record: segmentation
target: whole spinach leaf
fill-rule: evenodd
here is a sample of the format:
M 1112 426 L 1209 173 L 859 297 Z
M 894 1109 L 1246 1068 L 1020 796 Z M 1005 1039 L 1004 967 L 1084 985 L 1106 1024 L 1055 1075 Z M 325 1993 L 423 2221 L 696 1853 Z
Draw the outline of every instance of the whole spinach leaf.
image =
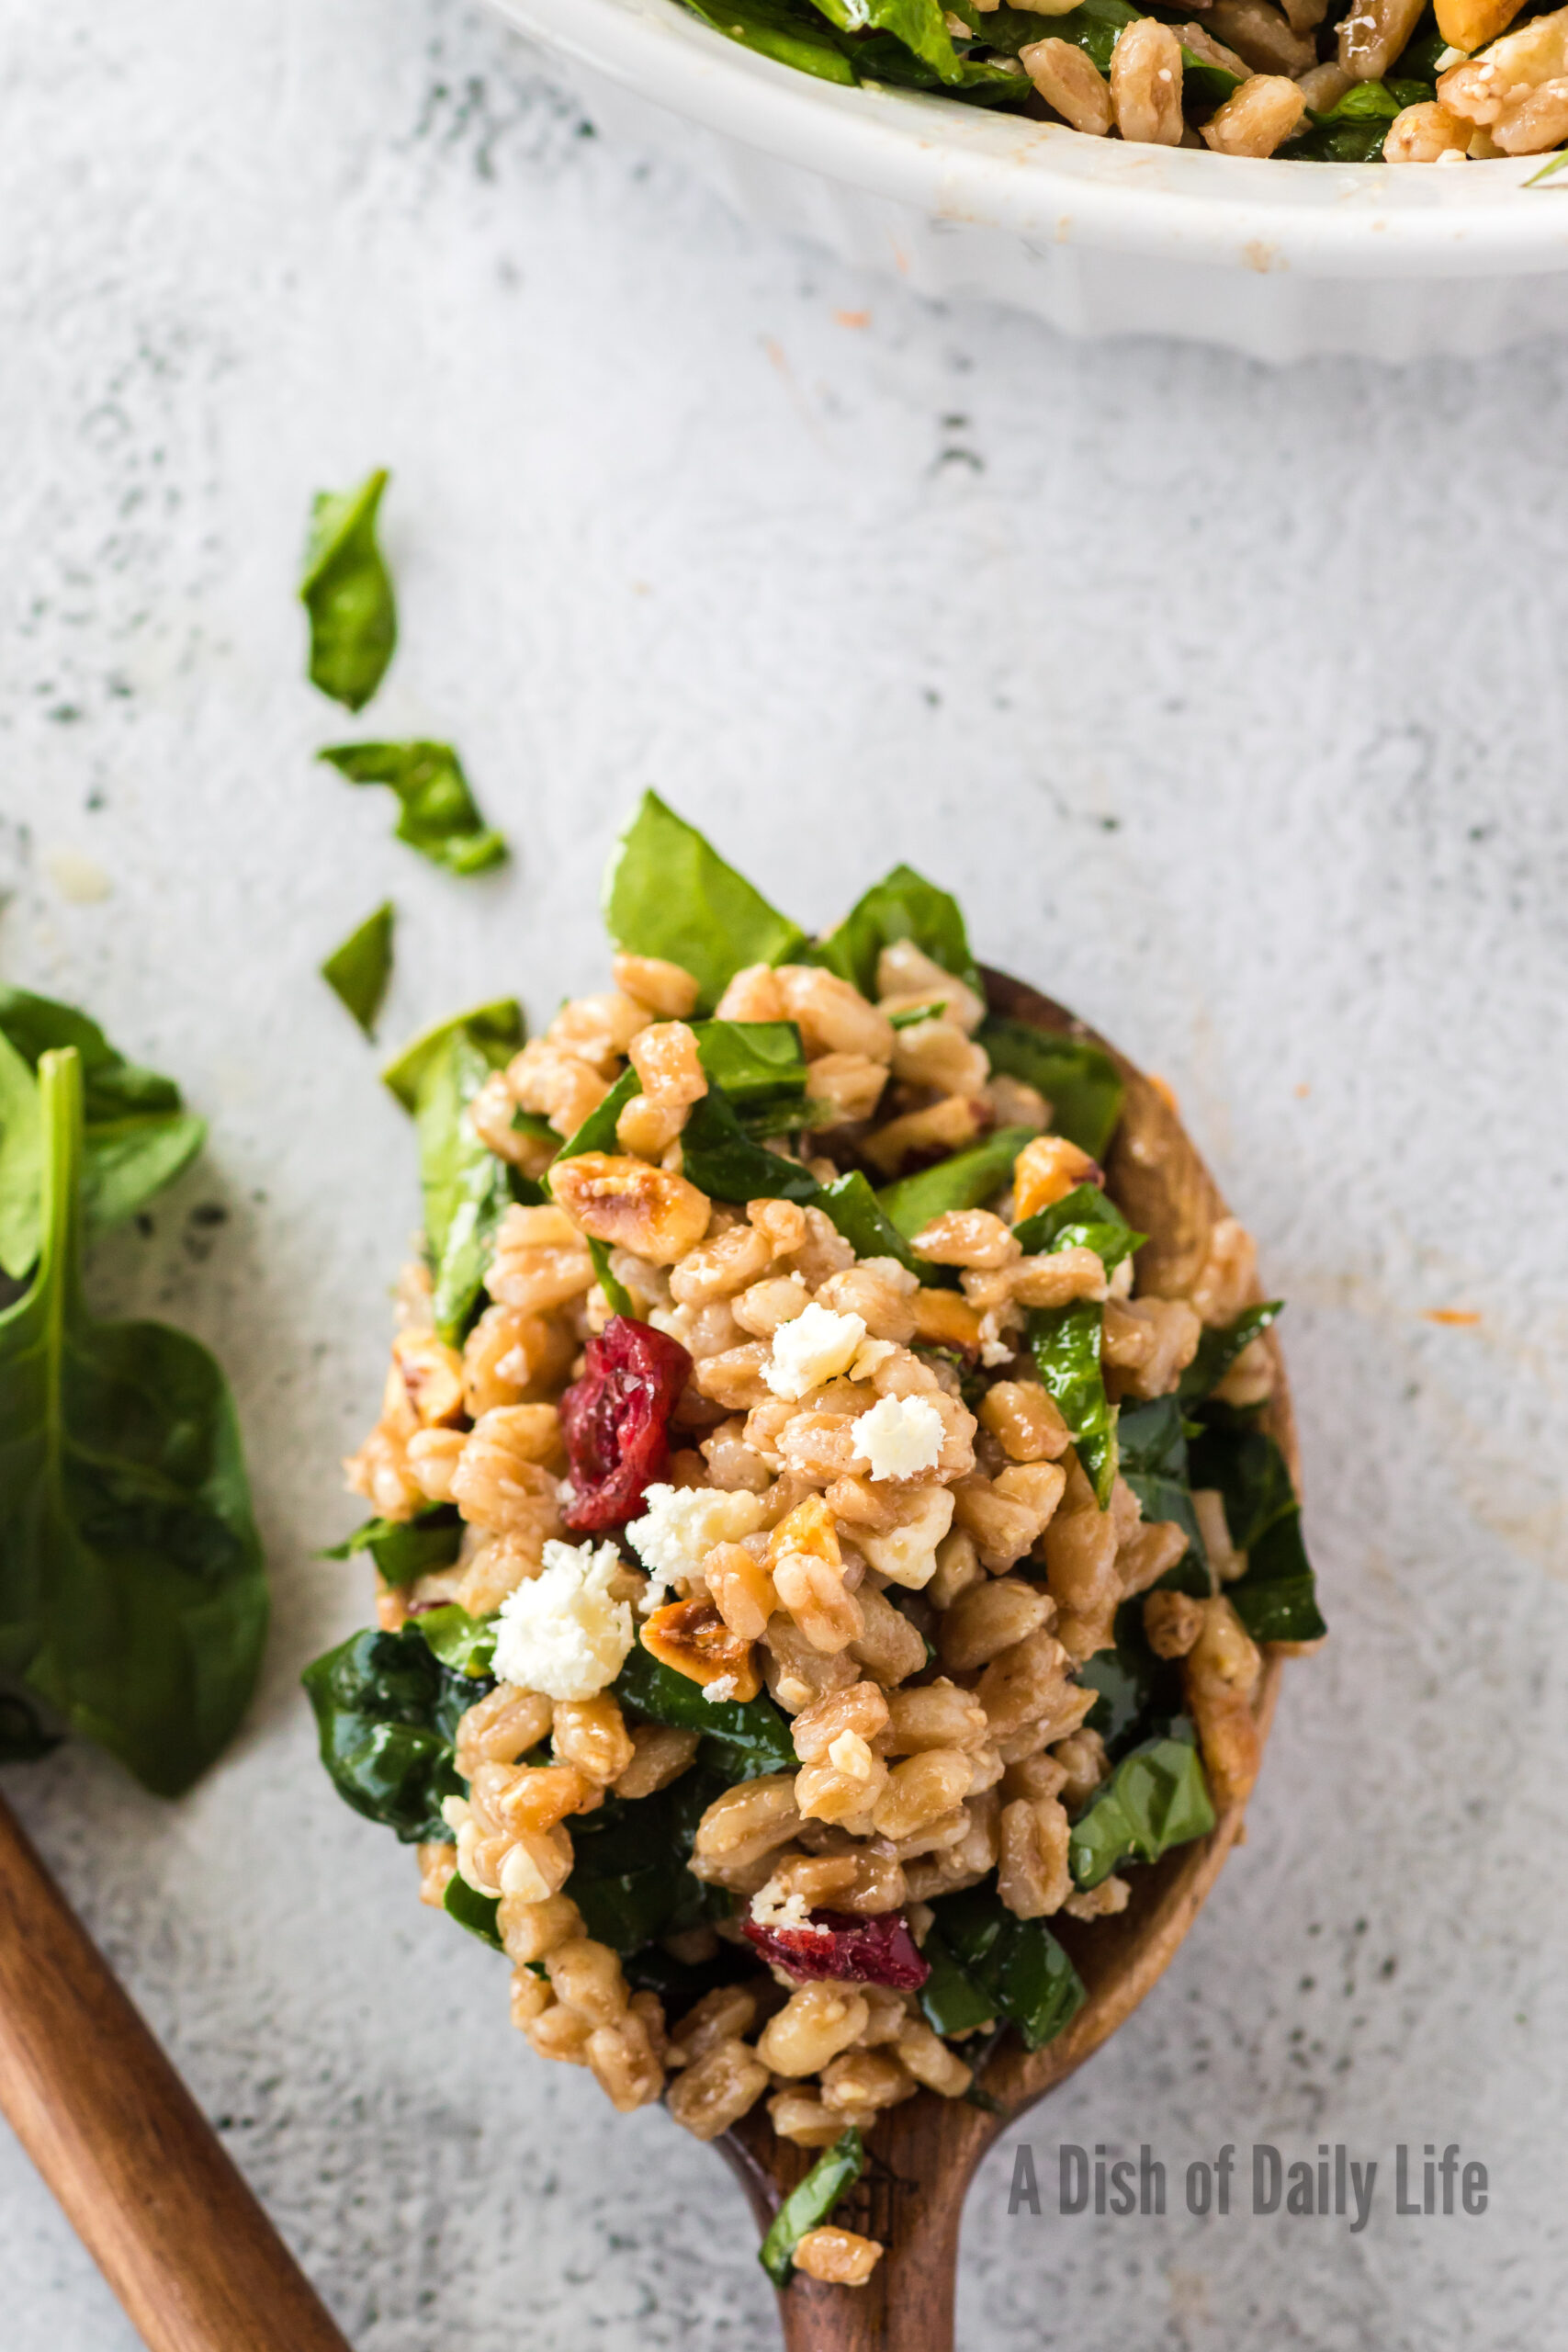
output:
M 1017 1155 L 1032 1138 L 1032 1130 L 1021 1125 L 999 1128 L 981 1143 L 881 1189 L 877 1196 L 883 1212 L 898 1231 L 910 1240 L 937 1216 L 978 1205 L 1009 1184 Z
M 367 1037 L 374 1035 L 374 1026 L 390 978 L 395 910 L 389 899 L 378 908 L 322 962 L 320 972 Z
M 699 1010 L 710 1012 L 734 973 L 749 964 L 782 964 L 797 956 L 806 945 L 805 934 L 773 907 L 652 791 L 648 792 L 616 843 L 604 884 L 604 915 L 612 942 L 621 950 L 675 962 L 693 975 L 699 986 Z
M 786 2287 L 794 2264 L 794 2252 L 802 2238 L 826 2222 L 838 2202 L 864 2172 L 865 2157 L 860 2132 L 852 2126 L 824 2153 L 780 2206 L 759 2251 L 759 2260 L 777 2288 Z
M 907 865 L 901 864 L 868 889 L 839 925 L 811 948 L 811 960 L 834 971 L 875 1002 L 878 959 L 885 947 L 908 940 L 983 998 L 984 985 L 969 947 L 964 918 L 955 899 Z
M 458 1344 L 470 1326 L 501 1221 L 513 1203 L 536 1204 L 545 1197 L 537 1184 L 491 1153 L 474 1130 L 467 1109 L 491 1074 L 510 1057 L 511 1048 L 471 1024 L 448 1028 L 421 1062 L 415 1088 L 415 1123 L 419 1141 L 426 1246 L 432 1272 L 433 1311 L 437 1333 L 451 1344 Z
M 524 1044 L 525 1032 L 521 1008 L 514 998 L 491 1001 L 435 1022 L 415 1035 L 381 1070 L 382 1081 L 410 1114 L 417 1112 L 420 1083 L 426 1070 L 456 1032 L 464 1031 L 480 1045 L 496 1067 L 502 1067 Z
M 1061 1307 L 1032 1310 L 1029 1317 L 1029 1342 L 1042 1383 L 1054 1398 L 1066 1421 L 1081 1465 L 1092 1485 L 1101 1510 L 1108 1508 L 1118 1468 L 1117 1408 L 1107 1398 L 1100 1357 L 1104 1308 L 1095 1301 L 1078 1301 Z
M 319 493 L 314 500 L 299 593 L 310 621 L 310 678 L 320 690 L 355 712 L 370 699 L 389 666 L 396 643 L 396 613 L 392 584 L 376 538 L 377 512 L 389 475 L 378 469 L 355 490 L 345 493 Z
M 1073 1246 L 1092 1249 L 1100 1258 L 1108 1276 L 1148 1238 L 1134 1230 L 1119 1208 L 1096 1185 L 1086 1183 L 1077 1187 L 1061 1200 L 1014 1227 L 1014 1234 L 1025 1254 L 1048 1253 Z
M 1322 1638 L 1327 1629 L 1316 1599 L 1315 1579 L 1302 1535 L 1300 1508 L 1284 1455 L 1275 1441 L 1245 1416 L 1211 1404 L 1203 1412 L 1203 1432 L 1189 1448 L 1192 1485 L 1218 1490 L 1222 1497 L 1232 1543 L 1247 1555 L 1247 1570 L 1224 1590 L 1250 1634 L 1258 1641 L 1310 1642 Z
M 503 836 L 485 824 L 452 745 L 421 740 L 400 742 L 367 742 L 325 747 L 316 754 L 354 785 L 387 785 L 401 804 L 395 835 L 436 865 L 459 876 L 472 876 L 503 864 L 509 854 Z
M 972 1982 L 990 2016 L 999 2016 L 1018 2027 L 1029 2050 L 1039 2048 L 1064 2030 L 1085 2000 L 1085 1987 L 1067 1954 L 1041 1919 L 1019 1920 L 1002 1904 L 992 1883 L 937 1900 L 934 1905 L 936 1929 L 953 1962 Z
M 633 1646 L 612 1689 L 622 1705 L 644 1720 L 705 1734 L 698 1762 L 715 1768 L 730 1782 L 798 1768 L 788 1720 L 764 1692 L 747 1702 L 709 1702 L 699 1684 L 664 1665 L 638 1644 Z
M 1212 1569 L 1192 1501 L 1188 1459 L 1187 1426 L 1178 1396 L 1165 1396 L 1152 1401 L 1120 1408 L 1117 1433 L 1121 1473 L 1141 1504 L 1145 1521 L 1176 1522 L 1189 1537 L 1189 1550 L 1158 1581 L 1159 1589 L 1181 1591 L 1196 1598 L 1208 1598 L 1214 1589 Z
M 1071 1140 L 1098 1161 L 1103 1159 L 1120 1117 L 1124 1088 L 1110 1054 L 1087 1040 L 1039 1028 L 1010 1018 L 990 1017 L 982 1023 L 977 1038 L 989 1056 L 993 1070 L 1014 1077 L 1035 1087 L 1052 1106 L 1052 1129 Z M 1038 40 L 1037 19 L 1030 19 L 1037 26 L 1025 38 Z M 1053 28 L 1066 20 L 1056 18 Z
M 267 1620 L 266 1589 L 232 1402 L 215 1360 L 189 1336 L 155 1324 L 99 1324 L 89 1320 L 80 1288 L 82 1070 L 77 1050 L 46 1051 L 38 1066 L 43 1149 L 42 1240 L 32 1284 L 0 1317 L 0 1668 L 22 1679 L 76 1731 L 109 1749 L 154 1793 L 175 1796 L 189 1786 L 228 1743 L 252 1694 Z
M 84 1114 L 80 1186 L 85 1237 L 89 1241 L 138 1213 L 177 1177 L 199 1152 L 207 1133 L 205 1121 L 186 1112 L 175 1081 L 125 1060 L 93 1021 L 71 1006 L 17 989 L 0 988 L 0 1269 L 19 1281 L 37 1261 L 40 1243 L 43 1140 L 37 1073 L 46 1051 L 75 1049 L 82 1070 Z
M 1154 1862 L 1173 1847 L 1207 1835 L 1214 1827 L 1215 1815 L 1190 1724 L 1182 1718 L 1168 1736 L 1149 1739 L 1125 1753 L 1080 1813 L 1070 1833 L 1069 1865 L 1076 1883 L 1085 1891 L 1100 1883 L 1124 1860 Z
M 344 1560 L 367 1550 L 384 1583 L 393 1587 L 410 1584 L 422 1575 L 451 1565 L 457 1557 L 461 1536 L 461 1520 L 456 1505 L 429 1502 L 403 1521 L 372 1516 L 341 1544 L 323 1552 L 322 1557 Z
M 766 0 L 744 0 L 744 5 L 722 5 L 722 0 L 684 0 L 692 12 L 715 30 L 761 54 L 829 82 L 853 86 L 859 79 L 840 43 L 821 25 L 803 24 L 793 11 Z
M 434 1657 L 415 1621 L 396 1632 L 364 1630 L 312 1663 L 301 1677 L 317 1719 L 321 1760 L 342 1798 L 362 1815 L 391 1828 L 402 1843 L 451 1840 L 440 1806 L 445 1797 L 467 1792 L 453 1760 L 457 1725 L 462 1714 L 491 1684 L 455 1671 Z
M 1280 1300 L 1247 1307 L 1227 1328 L 1203 1330 L 1195 1357 L 1181 1375 L 1177 1394 L 1183 1404 L 1192 1405 L 1209 1397 L 1240 1353 L 1277 1319 L 1284 1305 Z

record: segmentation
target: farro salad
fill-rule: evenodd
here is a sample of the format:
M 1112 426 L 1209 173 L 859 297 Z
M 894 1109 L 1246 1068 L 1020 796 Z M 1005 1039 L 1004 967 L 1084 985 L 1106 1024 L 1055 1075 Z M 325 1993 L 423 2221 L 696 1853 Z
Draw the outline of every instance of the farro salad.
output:
M 1127 0 L 1032 0 L 1027 6 L 1002 0 L 685 0 L 715 31 L 830 83 L 911 86 L 963 102 L 1057 119 L 1088 135 L 1165 145 L 1205 146 L 1222 154 L 1309 161 L 1439 163 L 1549 153 L 1568 139 L 1568 9 L 1533 0 L 1209 0 L 1209 5 L 1142 9 Z
M 586 2066 L 622 2111 L 656 2102 L 705 2141 L 764 2101 L 775 2132 L 822 2155 L 763 2248 L 770 2272 L 863 2283 L 881 2248 L 827 2220 L 879 2110 L 919 2095 L 969 2096 L 999 2032 L 1049 2041 L 1085 1996 L 1050 1919 L 1097 1920 L 1126 1905 L 1132 1871 L 1205 1832 L 1253 1784 L 1260 1643 L 1311 1644 L 1323 1634 L 1287 1465 L 1257 1420 L 1273 1370 L 1249 1237 L 1224 1217 L 1184 1296 L 1140 1292 L 1137 1234 L 1104 1186 L 1122 1086 L 1100 1046 L 994 1014 L 953 898 L 900 866 L 813 942 L 651 794 L 623 834 L 605 886 L 614 987 L 570 1001 L 527 1044 L 514 1003 L 490 1004 L 425 1034 L 386 1073 L 417 1124 L 426 1216 L 423 1256 L 405 1272 L 381 1417 L 346 1469 L 375 1514 L 339 1551 L 375 1563 L 378 1620 L 307 1670 L 326 1767 L 347 1802 L 417 1848 L 420 1895 L 509 1958 L 512 2020 L 541 2055 Z

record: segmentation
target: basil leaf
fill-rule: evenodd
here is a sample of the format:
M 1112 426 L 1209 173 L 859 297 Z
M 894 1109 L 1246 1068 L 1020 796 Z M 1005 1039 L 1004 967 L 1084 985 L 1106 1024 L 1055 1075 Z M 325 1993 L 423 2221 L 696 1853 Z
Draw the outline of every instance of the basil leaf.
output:
M 748 1136 L 721 1087 L 710 1085 L 709 1092 L 692 1106 L 681 1136 L 682 1170 L 689 1181 L 712 1198 L 739 1204 L 765 1196 L 805 1203 L 814 1202 L 821 1187 L 805 1165 L 769 1150 Z
M 891 1257 L 927 1285 L 956 1281 L 956 1270 L 931 1266 L 915 1255 L 903 1233 L 889 1219 L 865 1175 L 857 1170 L 819 1189 L 815 1200 L 860 1258 Z
M 1149 1736 L 1157 1723 L 1163 1730 L 1181 1710 L 1184 1698 L 1179 1663 L 1159 1658 L 1149 1645 L 1144 1629 L 1142 1595 L 1120 1603 L 1113 1621 L 1114 1646 L 1100 1650 L 1078 1667 L 1076 1679 L 1100 1694 L 1085 1725 L 1100 1734 L 1113 1762 L 1138 1741 Z
M 446 1029 L 421 1062 L 415 1090 L 415 1122 L 419 1139 L 426 1244 L 432 1272 L 434 1318 L 438 1334 L 450 1344 L 458 1344 L 469 1327 L 502 1219 L 513 1202 L 536 1203 L 544 1197 L 539 1186 L 489 1151 L 467 1115 L 468 1106 L 491 1075 L 509 1058 L 511 1048 L 467 1023 Z
M 443 1019 L 416 1034 L 381 1070 L 382 1081 L 410 1113 L 417 1112 L 420 1080 L 455 1032 L 465 1031 L 480 1045 L 496 1068 L 503 1065 L 525 1041 L 525 1025 L 519 1002 L 511 998 L 492 1001 Z
M 984 985 L 970 950 L 964 919 L 955 899 L 901 864 L 866 891 L 843 921 L 811 949 L 811 959 L 839 974 L 874 1003 L 877 997 L 877 967 L 883 948 L 908 940 L 983 998 Z
M 784 2288 L 789 2281 L 795 2249 L 802 2238 L 827 2221 L 836 2204 L 864 2171 L 865 2160 L 860 2132 L 852 2126 L 825 2152 L 787 2198 L 783 2200 L 761 2247 L 758 2258 L 776 2287 Z
M 675 962 L 698 980 L 700 1010 L 711 1012 L 735 971 L 751 964 L 784 964 L 799 955 L 806 945 L 805 934 L 773 908 L 712 849 L 705 838 L 649 790 L 617 842 L 604 884 L 604 914 L 611 940 L 620 950 Z
M 17 989 L 0 988 L 0 1269 L 20 1281 L 39 1259 L 44 1148 L 36 1074 L 45 1051 L 73 1049 L 79 1054 L 83 1093 L 83 1133 L 79 1176 L 85 1238 L 89 1241 L 136 1214 L 179 1175 L 199 1152 L 207 1134 L 205 1121 L 184 1111 L 180 1091 L 172 1080 L 125 1060 L 93 1021 L 68 1005 Z
M 1108 1507 L 1118 1469 L 1117 1410 L 1107 1398 L 1100 1359 L 1103 1310 L 1099 1302 L 1078 1301 L 1061 1307 L 1032 1310 L 1029 1318 L 1029 1340 L 1040 1378 L 1066 1419 L 1081 1464 L 1095 1491 L 1101 1510 Z
M 1048 1253 L 1072 1246 L 1089 1248 L 1100 1256 L 1108 1276 L 1148 1238 L 1134 1230 L 1119 1208 L 1096 1186 L 1087 1182 L 1077 1187 L 1063 1199 L 1014 1227 L 1014 1234 L 1025 1254 Z
M 1157 1580 L 1157 1589 L 1185 1592 L 1194 1598 L 1208 1598 L 1214 1589 L 1213 1573 L 1191 1498 L 1185 1423 L 1179 1398 L 1171 1395 L 1120 1408 L 1117 1428 L 1120 1471 L 1141 1505 L 1145 1522 L 1176 1522 L 1189 1536 L 1189 1551 Z
M 589 1251 L 599 1283 L 614 1314 L 630 1319 L 645 1319 L 638 1317 L 629 1293 L 612 1271 L 610 1247 L 602 1240 L 590 1237 L 588 1240 Z
M 36 1709 L 25 1699 L 16 1693 L 0 1693 L 0 1763 L 36 1762 L 62 1744 L 61 1736 L 47 1730 Z
M 499 1898 L 483 1895 L 468 1885 L 459 1873 L 454 1872 L 443 1894 L 443 1908 L 469 1932 L 500 1951 L 505 1950 L 498 1927 Z
M 1304 1642 L 1319 1640 L 1327 1630 L 1317 1602 L 1314 1577 L 1301 1533 L 1299 1505 L 1283 1453 L 1270 1436 L 1222 1408 L 1210 1407 L 1202 1435 L 1189 1449 L 1193 1484 L 1220 1491 L 1233 1544 L 1248 1556 L 1244 1574 L 1224 1589 L 1254 1640 Z
M 1114 1061 L 1105 1050 L 1089 1041 L 1009 1018 L 990 1017 L 982 1023 L 977 1038 L 987 1053 L 994 1071 L 1010 1075 L 1035 1087 L 1052 1106 L 1052 1130 L 1068 1138 L 1098 1161 L 1103 1160 L 1120 1117 L 1123 1090 Z M 1038 18 L 1028 18 L 1036 27 L 1026 38 L 1039 39 Z
M 80 1290 L 82 1069 L 77 1051 L 46 1051 L 38 1069 L 44 1155 L 41 1249 L 32 1284 L 0 1317 L 0 1668 L 20 1678 L 74 1729 L 110 1750 L 155 1794 L 178 1795 L 226 1746 L 252 1694 L 266 1624 L 267 1595 L 232 1400 L 215 1360 L 188 1335 L 157 1325 L 90 1322 Z
M 937 1927 L 931 1927 L 920 1950 L 931 1972 L 919 1993 L 921 2010 L 933 2030 L 943 2036 L 965 2034 L 989 2023 L 996 2014 L 996 2004 L 958 1962 Z
M 989 1884 L 942 1898 L 935 1902 L 936 1928 L 951 1954 L 987 2003 L 989 2013 L 1018 2026 L 1027 2047 L 1032 2051 L 1056 2036 L 1082 2006 L 1086 1991 L 1068 1955 L 1040 1919 L 1019 1920 L 1002 1905 L 994 1886 Z
M 633 1646 L 612 1689 L 617 1699 L 642 1719 L 705 1734 L 700 1760 L 712 1761 L 731 1781 L 798 1769 L 788 1720 L 764 1693 L 748 1702 L 707 1702 L 699 1684 L 664 1665 L 638 1644 Z
M 368 742 L 324 747 L 316 754 L 354 785 L 376 784 L 390 786 L 401 805 L 395 835 L 438 865 L 461 877 L 480 873 L 505 862 L 509 853 L 502 836 L 484 823 L 455 750 L 448 744 L 423 740 L 400 742 Z
M 977 1206 L 1010 1184 L 1016 1156 L 1032 1138 L 1033 1130 L 1021 1125 L 999 1128 L 981 1143 L 882 1189 L 877 1195 L 883 1212 L 900 1233 L 910 1239 L 939 1215 Z
M 852 87 L 858 78 L 842 48 L 825 28 L 802 24 L 792 12 L 763 0 L 742 0 L 742 5 L 723 6 L 723 0 L 684 0 L 693 14 L 715 30 L 761 54 L 827 81 Z
M 345 493 L 318 493 L 314 501 L 299 594 L 310 617 L 310 676 L 318 689 L 355 712 L 370 699 L 390 662 L 396 641 L 396 614 L 392 584 L 376 539 L 376 514 L 389 475 L 378 469 L 355 490 Z
M 1215 1815 L 1190 1725 L 1183 1718 L 1179 1732 L 1148 1740 L 1126 1753 L 1089 1800 L 1071 1828 L 1068 1862 L 1076 1883 L 1085 1891 L 1101 1883 L 1123 1860 L 1154 1862 L 1173 1847 L 1207 1835 L 1214 1826 Z
M 467 1793 L 453 1761 L 457 1724 L 481 1693 L 471 1678 L 450 1670 L 434 1656 L 414 1622 L 396 1632 L 360 1631 L 305 1668 L 302 1679 L 317 1719 L 321 1760 L 341 1797 L 358 1813 L 392 1829 L 403 1843 L 450 1840 L 440 1805 L 444 1797 Z
M 1284 1306 L 1280 1300 L 1248 1306 L 1227 1328 L 1203 1330 L 1195 1357 L 1180 1376 L 1177 1396 L 1184 1404 L 1195 1404 L 1208 1398 L 1243 1351 L 1276 1320 Z
M 423 1609 L 412 1622 L 432 1655 L 454 1672 L 472 1679 L 488 1678 L 491 1675 L 496 1629 L 494 1618 L 475 1618 L 457 1603 L 447 1603 L 433 1609 Z
M 386 901 L 352 932 L 321 966 L 321 974 L 367 1035 L 373 1036 L 375 1023 L 390 978 L 395 910 L 391 901 Z
M 392 1587 L 410 1584 L 422 1575 L 451 1565 L 457 1557 L 461 1537 L 461 1519 L 455 1504 L 430 1502 L 404 1521 L 371 1517 L 341 1544 L 323 1552 L 322 1558 L 345 1559 L 368 1551 L 383 1581 Z

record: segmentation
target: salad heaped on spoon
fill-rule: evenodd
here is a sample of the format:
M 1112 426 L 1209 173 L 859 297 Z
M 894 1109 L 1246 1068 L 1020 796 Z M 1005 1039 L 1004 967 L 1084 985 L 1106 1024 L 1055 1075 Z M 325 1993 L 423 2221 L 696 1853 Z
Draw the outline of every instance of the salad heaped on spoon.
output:
M 621 2110 L 657 2101 L 705 2141 L 763 2101 L 779 2135 L 827 2154 L 781 2213 L 769 2267 L 858 2285 L 881 2248 L 827 2219 L 879 2110 L 922 2093 L 964 2097 L 1000 2030 L 1039 2047 L 1072 2018 L 1083 1988 L 1049 1921 L 1122 1910 L 1132 1869 L 1200 1836 L 1253 1781 L 1260 1643 L 1310 1644 L 1323 1634 L 1287 1466 L 1256 1419 L 1272 1374 L 1250 1238 L 1226 1217 L 1182 1296 L 1138 1290 L 1138 1235 L 1103 1187 L 1122 1081 L 1102 1046 L 991 1015 L 955 901 L 904 866 L 871 888 L 829 935 L 810 941 L 650 794 L 620 842 L 605 889 L 615 986 L 568 1003 L 531 1043 L 513 1003 L 490 1004 L 424 1034 L 386 1073 L 418 1127 L 425 1253 L 405 1274 L 381 1417 L 347 1471 L 375 1514 L 340 1550 L 375 1562 L 378 1621 L 308 1669 L 326 1766 L 346 1801 L 417 1847 L 421 1894 L 510 1958 L 512 2019 L 540 2054 L 587 2066 Z

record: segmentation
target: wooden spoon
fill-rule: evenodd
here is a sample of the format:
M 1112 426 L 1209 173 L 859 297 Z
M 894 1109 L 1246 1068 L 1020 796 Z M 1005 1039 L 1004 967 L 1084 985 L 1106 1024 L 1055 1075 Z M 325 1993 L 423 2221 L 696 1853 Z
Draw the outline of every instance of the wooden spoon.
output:
M 1032 2055 L 1010 2034 L 984 2071 L 983 2088 L 1000 2104 L 999 2114 L 926 2092 L 886 2113 L 868 2136 L 868 2172 L 834 2217 L 883 2241 L 887 2250 L 863 2289 L 823 2285 L 796 2271 L 778 2299 L 787 2352 L 952 2352 L 959 2230 L 964 2194 L 979 2158 L 1009 2123 L 1078 2067 L 1123 2022 L 1170 1963 L 1241 1831 L 1245 1806 L 1225 1808 L 1208 1838 L 1176 1849 L 1158 1864 L 1128 1872 L 1134 1892 L 1124 1912 L 1092 1923 L 1051 1923 L 1079 1971 L 1089 1997 L 1061 2036 Z M 1109 1188 L 1135 1227 L 1150 1237 L 1137 1259 L 1141 1290 L 1177 1294 L 1196 1276 L 1224 1201 L 1169 1102 L 1151 1081 L 1063 1008 L 1005 974 L 985 972 L 992 1012 L 1097 1043 L 1111 1053 L 1126 1086 L 1123 1113 L 1108 1160 Z M 777 2139 L 762 2107 L 716 2143 L 744 2186 L 761 2230 L 816 2159 L 816 2153 Z M 1282 1363 L 1270 1331 L 1276 1381 L 1263 1422 L 1283 1450 L 1299 1489 L 1299 1458 Z M 1283 1666 L 1280 1652 L 1268 1650 L 1253 1712 L 1266 1739 Z

